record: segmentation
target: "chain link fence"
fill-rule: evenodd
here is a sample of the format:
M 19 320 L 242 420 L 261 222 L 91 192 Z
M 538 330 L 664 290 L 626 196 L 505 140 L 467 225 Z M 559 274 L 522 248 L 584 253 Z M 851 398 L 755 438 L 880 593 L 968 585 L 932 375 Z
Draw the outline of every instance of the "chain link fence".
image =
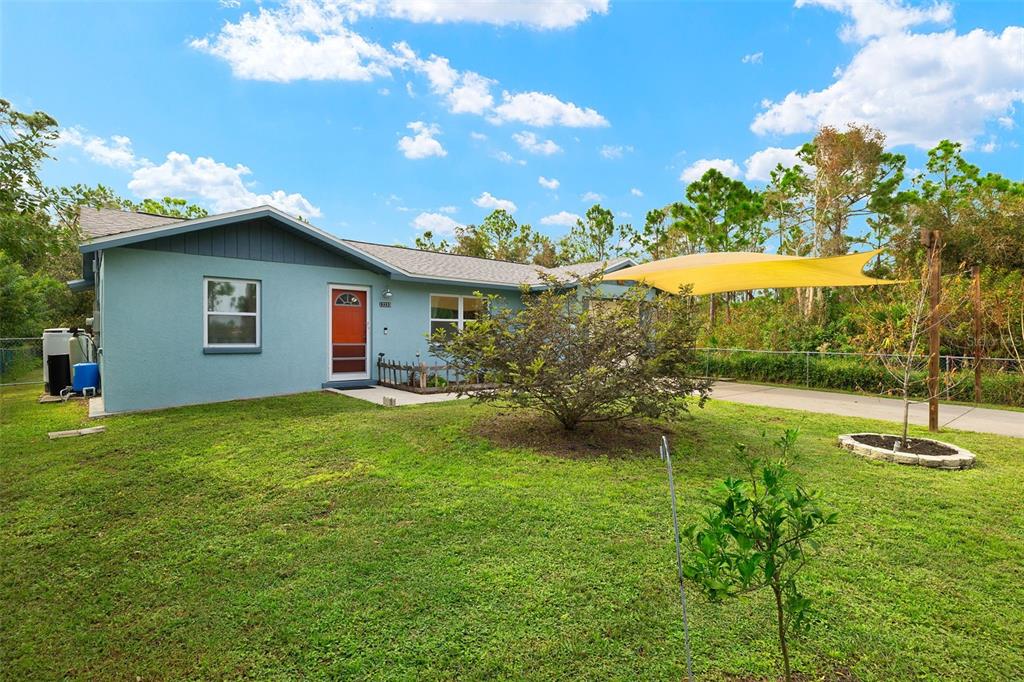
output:
M 0 386 L 43 384 L 43 369 L 42 340 L 39 336 L 25 338 L 0 338 Z

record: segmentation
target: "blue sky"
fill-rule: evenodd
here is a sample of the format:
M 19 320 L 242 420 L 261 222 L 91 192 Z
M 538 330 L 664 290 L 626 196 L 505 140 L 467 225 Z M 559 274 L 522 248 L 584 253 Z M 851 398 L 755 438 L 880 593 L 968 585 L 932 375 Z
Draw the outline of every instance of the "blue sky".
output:
M 588 0 L 536 3 L 391 0 L 262 2 L 211 2 L 91 3 L 5 2 L 0 8 L 0 94 L 21 109 L 42 109 L 57 118 L 63 130 L 56 162 L 47 163 L 45 179 L 56 184 L 104 182 L 128 197 L 182 195 L 216 212 L 266 202 L 308 217 L 318 226 L 349 238 L 408 243 L 426 226 L 440 231 L 482 219 L 494 207 L 514 208 L 515 217 L 557 237 L 596 199 L 625 222 L 642 223 L 646 210 L 681 198 L 687 180 L 711 165 L 757 185 L 821 124 L 871 123 L 888 133 L 892 148 L 908 155 L 910 168 L 921 167 L 924 149 L 943 137 L 961 140 L 975 164 L 1020 179 L 1024 174 L 1021 126 L 1024 122 L 1024 9 L 1013 3 L 912 4 L 842 0 L 740 3 L 613 2 Z

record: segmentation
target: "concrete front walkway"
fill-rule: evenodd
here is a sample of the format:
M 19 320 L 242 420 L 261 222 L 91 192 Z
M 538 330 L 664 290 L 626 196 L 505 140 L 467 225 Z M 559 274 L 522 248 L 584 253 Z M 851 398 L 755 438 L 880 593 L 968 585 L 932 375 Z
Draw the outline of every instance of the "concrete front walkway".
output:
M 784 408 L 820 413 L 902 422 L 903 401 L 897 399 L 771 386 L 726 382 L 716 382 L 713 389 L 712 399 L 755 405 Z M 941 404 L 939 410 L 939 427 L 1024 438 L 1024 412 L 973 407 L 968 405 Z M 927 426 L 928 420 L 928 405 L 919 403 L 910 405 L 910 423 Z
M 396 406 L 422 404 L 448 401 L 457 399 L 455 394 L 445 393 L 420 394 L 382 386 L 369 386 L 371 387 L 348 389 L 324 389 L 330 392 L 382 405 L 385 397 L 395 398 Z

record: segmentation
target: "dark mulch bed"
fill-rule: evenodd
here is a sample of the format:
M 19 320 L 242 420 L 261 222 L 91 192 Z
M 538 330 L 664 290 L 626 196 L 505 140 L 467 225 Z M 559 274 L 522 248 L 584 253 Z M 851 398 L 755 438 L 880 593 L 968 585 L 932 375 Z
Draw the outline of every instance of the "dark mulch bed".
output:
M 921 455 L 942 456 L 955 455 L 959 452 L 951 447 L 925 439 L 909 438 L 907 448 L 900 447 L 897 451 Z M 853 439 L 863 444 L 892 450 L 894 444 L 900 440 L 900 436 L 884 435 L 856 435 Z
M 669 427 L 642 421 L 606 422 L 580 425 L 575 431 L 567 431 L 551 418 L 543 414 L 513 411 L 509 412 L 498 412 L 478 421 L 470 430 L 476 435 L 483 437 L 500 447 L 526 448 L 547 454 L 574 459 L 581 459 L 598 457 L 656 456 L 662 435 L 671 435 L 675 432 Z

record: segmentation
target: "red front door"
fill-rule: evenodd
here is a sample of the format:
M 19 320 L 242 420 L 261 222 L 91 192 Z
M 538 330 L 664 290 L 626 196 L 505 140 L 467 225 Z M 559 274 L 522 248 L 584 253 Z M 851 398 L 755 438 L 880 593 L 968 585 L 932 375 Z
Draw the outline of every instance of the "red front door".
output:
M 330 291 L 331 303 L 331 366 L 332 374 L 367 374 L 367 292 L 343 287 L 332 287 Z

